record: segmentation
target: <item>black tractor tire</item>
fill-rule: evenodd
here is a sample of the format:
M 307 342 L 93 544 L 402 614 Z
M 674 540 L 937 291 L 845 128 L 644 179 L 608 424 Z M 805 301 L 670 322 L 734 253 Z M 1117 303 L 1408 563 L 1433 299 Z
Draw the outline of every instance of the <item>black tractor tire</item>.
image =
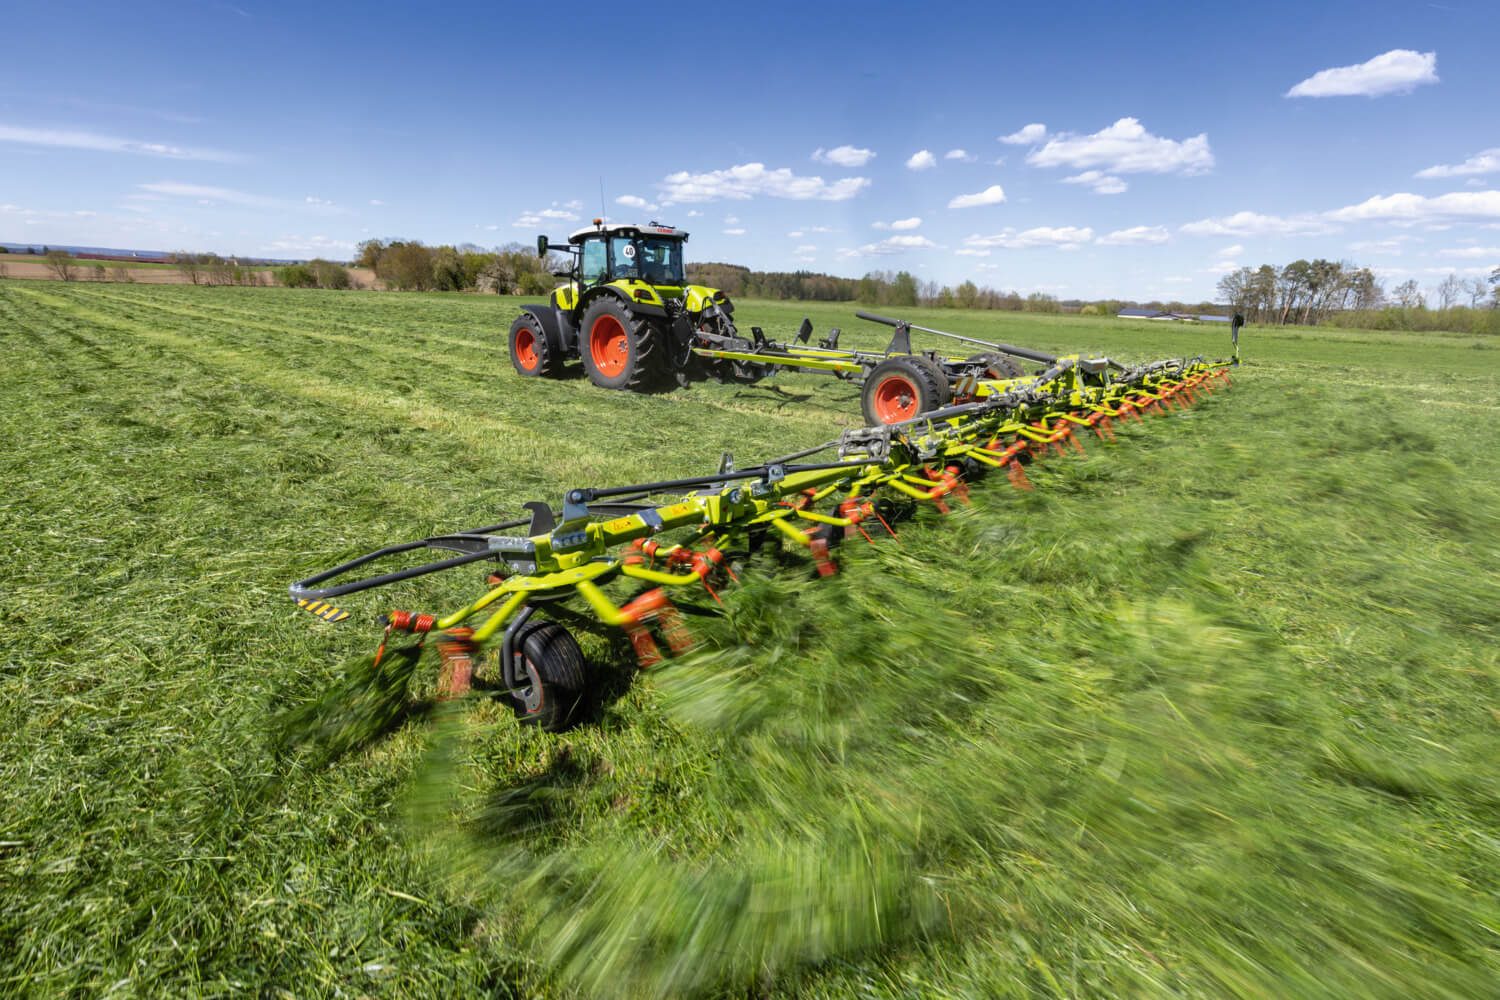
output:
M 972 356 L 966 360 L 972 363 L 979 363 L 985 365 L 987 377 L 999 380 L 1025 377 L 1025 373 L 1019 362 L 1011 356 L 996 352 L 987 352 Z
M 915 356 L 899 355 L 887 358 L 876 366 L 866 380 L 861 394 L 863 414 L 868 427 L 896 423 L 914 418 L 939 407 L 940 389 L 930 370 L 919 363 Z
M 914 359 L 930 373 L 931 380 L 936 392 L 936 400 L 934 408 L 945 406 L 952 400 L 952 386 L 941 364 L 926 355 L 913 355 Z
M 533 620 L 522 626 L 515 635 L 514 646 L 520 689 L 512 693 L 514 713 L 521 724 L 535 726 L 549 732 L 562 732 L 572 725 L 586 686 L 583 655 L 575 639 L 560 623 L 549 620 Z
M 579 347 L 586 373 L 594 384 L 603 388 L 645 392 L 654 387 L 659 380 L 666 350 L 665 336 L 655 323 L 637 316 L 620 300 L 612 295 L 601 295 L 586 309 L 579 335 Z
M 523 314 L 514 321 L 510 329 L 508 344 L 511 361 L 517 373 L 525 377 L 558 377 L 562 371 L 562 359 L 557 352 L 552 350 L 538 321 L 530 314 Z

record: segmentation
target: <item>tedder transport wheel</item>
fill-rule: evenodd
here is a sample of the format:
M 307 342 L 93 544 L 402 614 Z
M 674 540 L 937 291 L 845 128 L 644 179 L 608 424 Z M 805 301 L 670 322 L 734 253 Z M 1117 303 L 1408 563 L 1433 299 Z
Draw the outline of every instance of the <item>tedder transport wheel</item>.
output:
M 868 426 L 896 423 L 914 418 L 938 407 L 938 390 L 931 373 L 913 357 L 903 355 L 888 358 L 878 364 L 865 382 L 862 392 L 862 408 Z
M 515 636 L 516 665 L 519 673 L 524 670 L 520 690 L 513 692 L 515 714 L 522 724 L 533 725 L 550 732 L 562 731 L 571 724 L 585 685 L 582 652 L 572 636 L 559 622 L 537 619 L 522 626 Z
M 913 355 L 914 359 L 929 373 L 936 394 L 933 408 L 945 407 L 952 399 L 952 386 L 945 371 L 939 363 L 926 355 Z
M 509 352 L 515 370 L 524 377 L 556 377 L 562 370 L 562 361 L 549 350 L 545 337 L 537 322 L 533 317 L 523 314 L 513 322 L 509 335 Z
M 625 306 L 611 295 L 604 295 L 594 301 L 585 314 L 580 335 L 580 351 L 586 372 L 593 383 L 604 388 L 640 391 L 650 388 L 655 379 L 664 347 L 653 323 L 634 317 Z
M 987 352 L 975 355 L 967 359 L 970 362 L 983 363 L 986 367 L 988 376 L 999 380 L 1024 377 L 1025 373 L 1019 362 L 1015 359 L 1007 355 L 995 352 Z

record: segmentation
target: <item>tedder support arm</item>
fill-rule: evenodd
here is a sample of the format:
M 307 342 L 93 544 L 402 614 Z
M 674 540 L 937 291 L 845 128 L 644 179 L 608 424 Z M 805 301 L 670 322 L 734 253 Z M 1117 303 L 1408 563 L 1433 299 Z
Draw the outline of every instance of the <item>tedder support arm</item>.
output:
M 908 330 L 917 330 L 984 347 L 990 350 L 1045 364 L 1052 364 L 1058 360 L 1057 356 L 1030 349 L 985 341 L 913 324 L 906 321 L 858 310 L 854 314 L 859 318 L 895 327 L 899 330 L 903 327 Z

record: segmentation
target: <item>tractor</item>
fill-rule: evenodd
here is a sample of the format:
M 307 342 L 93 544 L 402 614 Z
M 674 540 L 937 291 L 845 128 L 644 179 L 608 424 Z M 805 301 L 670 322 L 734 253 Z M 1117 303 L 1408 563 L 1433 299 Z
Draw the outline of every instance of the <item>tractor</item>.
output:
M 551 273 L 567 281 L 555 289 L 546 305 L 525 305 L 509 331 L 509 350 L 514 369 L 524 377 L 562 377 L 566 362 L 580 360 L 589 379 L 602 388 L 643 391 L 704 378 L 751 382 L 768 373 L 767 366 L 700 356 L 693 348 L 715 347 L 729 352 L 751 348 L 753 342 L 739 338 L 732 321 L 733 306 L 723 291 L 687 282 L 683 252 L 689 233 L 663 224 L 606 223 L 595 218 L 593 225 L 570 234 L 566 246 L 551 242 L 546 235 L 538 236 L 537 251 L 542 258 L 555 249 L 570 254 L 569 267 Z

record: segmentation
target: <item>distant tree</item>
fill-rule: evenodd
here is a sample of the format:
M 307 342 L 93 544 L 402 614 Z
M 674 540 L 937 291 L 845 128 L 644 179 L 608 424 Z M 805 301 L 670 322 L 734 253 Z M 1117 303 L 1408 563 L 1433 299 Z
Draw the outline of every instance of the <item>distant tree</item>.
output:
M 1452 307 L 1457 301 L 1463 289 L 1462 283 L 1455 272 L 1451 272 L 1439 285 L 1437 291 L 1441 309 L 1446 310 Z
M 969 309 L 977 308 L 979 304 L 979 290 L 972 280 L 965 280 L 955 289 L 954 294 L 957 305 L 962 308 Z
M 382 252 L 386 249 L 386 243 L 379 239 L 372 238 L 361 242 L 356 246 L 356 254 L 352 262 L 352 266 L 374 269 Z
M 207 254 L 202 258 L 208 283 L 214 285 L 228 285 L 233 283 L 235 266 L 232 262 L 223 258 L 216 254 Z
M 62 250 L 48 250 L 45 255 L 45 261 L 48 267 L 57 278 L 65 282 L 72 282 L 78 274 L 75 259 Z
M 432 253 L 431 264 L 433 279 L 433 287 L 440 291 L 459 291 L 467 287 L 462 257 L 455 247 L 445 245 L 439 247 Z
M 1484 278 L 1476 276 L 1465 280 L 1463 284 L 1463 292 L 1469 296 L 1469 308 L 1478 308 L 1489 293 L 1488 284 Z
M 323 289 L 344 290 L 351 287 L 352 280 L 348 270 L 340 264 L 319 258 L 309 261 L 306 266 L 313 274 L 316 286 Z
M 312 268 L 304 264 L 291 264 L 276 269 L 274 273 L 278 283 L 287 288 L 313 288 L 317 286 L 317 277 Z
M 199 285 L 203 276 L 203 267 L 197 254 L 184 251 L 178 251 L 172 255 L 172 259 L 180 273 L 193 285 Z
M 434 285 L 434 276 L 432 252 L 419 241 L 404 242 L 393 241 L 381 254 L 377 262 L 376 273 L 381 279 L 397 289 L 423 291 L 432 289 Z
M 117 283 L 131 283 L 134 281 L 133 272 L 122 265 L 116 265 L 111 268 L 111 276 L 113 281 Z
M 91 266 L 91 276 L 93 281 L 102 282 L 108 280 L 105 264 L 97 263 Z
M 899 271 L 891 282 L 889 304 L 897 306 L 915 306 L 917 302 L 917 285 L 915 277 L 911 273 L 904 271 Z
M 1421 291 L 1415 279 L 1410 279 L 1393 288 L 1392 293 L 1402 309 L 1422 308 L 1425 304 Z
M 8 268 L 4 262 L 0 260 L 0 278 L 4 278 L 8 276 Z
M 1026 297 L 1024 308 L 1027 312 L 1055 313 L 1059 311 L 1059 305 L 1056 298 L 1048 293 L 1034 292 Z

